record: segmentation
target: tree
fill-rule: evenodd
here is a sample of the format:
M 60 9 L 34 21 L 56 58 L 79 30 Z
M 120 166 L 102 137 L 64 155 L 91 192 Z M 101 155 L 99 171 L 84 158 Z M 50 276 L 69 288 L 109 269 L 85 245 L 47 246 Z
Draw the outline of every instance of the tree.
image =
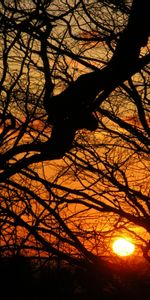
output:
M 1 97 L 1 171 L 0 175 L 1 189 L 1 253 L 26 251 L 33 255 L 49 255 L 51 259 L 57 258 L 78 263 L 79 256 L 92 262 L 96 260 L 101 253 L 100 246 L 104 239 L 109 239 L 118 231 L 129 231 L 135 234 L 134 226 L 141 226 L 149 235 L 149 104 L 149 30 L 148 1 L 91 1 L 37 1 L 1 1 L 1 65 L 1 79 L 0 83 Z M 148 258 L 149 242 L 139 235 L 139 239 L 142 240 L 144 255 Z M 48 173 L 61 161 L 56 173 Z M 91 123 L 98 120 L 98 129 L 95 122 L 91 129 Z M 87 129 L 94 130 L 93 134 Z M 45 107 L 49 115 L 48 120 Z

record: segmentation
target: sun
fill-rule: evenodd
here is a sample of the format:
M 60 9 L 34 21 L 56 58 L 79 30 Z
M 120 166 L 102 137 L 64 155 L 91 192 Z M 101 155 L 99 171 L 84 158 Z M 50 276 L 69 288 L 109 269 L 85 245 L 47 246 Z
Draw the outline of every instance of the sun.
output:
M 115 240 L 112 246 L 113 252 L 119 256 L 127 256 L 132 255 L 135 249 L 135 245 L 131 242 L 129 241 L 125 238 L 117 238 L 119 239 Z

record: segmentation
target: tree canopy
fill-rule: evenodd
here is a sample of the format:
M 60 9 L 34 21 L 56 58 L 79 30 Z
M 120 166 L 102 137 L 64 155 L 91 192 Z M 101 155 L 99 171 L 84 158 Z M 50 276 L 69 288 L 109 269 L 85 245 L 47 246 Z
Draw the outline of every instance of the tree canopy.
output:
M 0 219 L 1 224 L 0 249 L 1 253 L 22 252 L 32 256 L 47 256 L 77 263 L 79 257 L 92 261 L 104 253 L 109 254 L 111 241 L 118 233 L 131 235 L 149 261 L 150 206 L 149 193 L 149 152 L 150 140 L 149 117 L 150 86 L 149 75 L 150 69 L 149 37 L 150 33 L 149 14 L 149 4 L 147 0 L 100 0 L 75 0 L 71 1 L 55 0 L 8 1 L 4 0 L 0 4 L 0 110 L 1 128 L 0 141 L 1 145 L 0 162 L 0 186 L 1 192 Z

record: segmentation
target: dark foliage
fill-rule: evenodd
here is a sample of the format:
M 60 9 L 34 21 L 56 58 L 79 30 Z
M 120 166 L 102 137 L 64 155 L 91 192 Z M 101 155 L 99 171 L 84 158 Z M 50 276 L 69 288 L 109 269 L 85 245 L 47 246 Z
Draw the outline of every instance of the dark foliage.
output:
M 147 299 L 147 294 L 150 293 L 149 268 L 145 271 L 144 275 L 133 268 L 128 268 L 124 263 L 111 265 L 110 263 L 101 260 L 98 265 L 93 265 L 85 264 L 85 268 L 69 266 L 60 267 L 45 265 L 39 268 L 34 262 L 30 263 L 25 257 L 19 256 L 11 257 L 1 258 L 0 264 L 1 274 L 1 292 L 6 300 L 10 299 L 14 300 L 17 299 L 26 300 L 24 299 L 41 300 L 51 299 L 58 300 L 60 299 L 65 300 L 73 299 L 71 300 L 113 300 L 126 299 L 130 300 L 134 299 L 141 300 Z

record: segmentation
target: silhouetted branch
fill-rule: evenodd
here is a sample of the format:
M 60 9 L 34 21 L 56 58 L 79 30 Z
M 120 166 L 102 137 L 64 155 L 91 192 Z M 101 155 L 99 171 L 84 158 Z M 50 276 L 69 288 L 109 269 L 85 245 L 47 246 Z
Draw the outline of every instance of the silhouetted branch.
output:
M 142 65 L 149 61 L 150 55 L 143 58 L 139 58 L 141 47 L 146 46 L 150 32 L 147 12 L 148 8 L 147 2 L 133 1 L 131 12 L 128 23 L 125 29 L 122 33 L 118 42 L 113 56 L 107 66 L 100 70 L 87 74 L 81 76 L 63 92 L 57 96 L 51 97 L 49 91 L 48 82 L 48 78 L 46 78 L 46 90 L 44 100 L 45 107 L 49 117 L 48 122 L 54 126 L 56 134 L 53 136 L 54 143 L 59 143 L 59 131 L 61 132 L 66 129 L 66 123 L 70 130 L 66 134 L 61 142 L 66 145 L 66 150 L 68 145 L 68 149 L 70 149 L 76 130 L 80 128 L 88 128 L 83 121 L 80 125 L 80 120 L 85 118 L 86 114 L 90 115 L 93 111 L 98 109 L 98 107 L 109 95 L 113 90 L 141 69 Z M 87 124 L 91 122 L 90 118 L 87 117 Z M 68 144 L 67 139 L 71 141 Z M 145 20 L 141 23 L 142 18 Z M 60 143 L 60 149 L 62 144 Z M 96 125 L 94 130 L 97 128 Z M 44 64 L 44 57 L 43 62 Z M 45 68 L 46 70 L 46 63 Z

